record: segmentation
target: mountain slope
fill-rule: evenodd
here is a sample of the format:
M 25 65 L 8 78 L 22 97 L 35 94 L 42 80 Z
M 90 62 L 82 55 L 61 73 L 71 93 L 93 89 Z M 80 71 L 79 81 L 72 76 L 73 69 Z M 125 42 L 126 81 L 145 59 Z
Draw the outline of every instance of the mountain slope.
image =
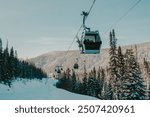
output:
M 79 60 L 79 68 L 78 72 L 84 71 L 83 70 L 83 69 L 85 62 L 83 61 L 86 61 L 86 64 L 87 70 L 91 70 L 94 67 L 98 68 L 99 66 L 101 67 L 105 67 L 109 65 L 109 48 L 105 48 L 107 49 L 102 49 L 100 54 L 92 55 L 85 55 L 78 53 L 80 52 L 76 50 L 72 51 L 69 51 L 67 55 L 66 52 L 67 51 L 60 51 L 50 52 L 39 56 L 28 60 L 29 62 L 33 63 L 38 67 L 42 68 L 43 70 L 49 74 L 54 72 L 55 68 L 55 66 L 60 65 L 62 65 L 64 69 L 69 68 L 73 68 L 74 63 L 76 62 L 76 58 L 80 59 Z M 148 43 L 137 44 L 137 50 L 135 46 L 136 45 L 130 45 L 121 47 L 124 53 L 126 49 L 130 49 L 132 48 L 135 52 L 139 62 L 143 62 L 143 58 L 146 58 L 146 60 L 150 61 L 150 42 L 146 42 Z
M 43 78 L 42 80 L 38 80 L 34 79 L 33 80 L 23 79 L 15 80 L 12 84 L 11 88 L 8 87 L 8 86 L 1 84 L 0 85 L 0 100 L 96 100 L 96 98 L 88 96 L 72 93 L 65 90 L 56 88 L 55 85 L 57 81 L 57 80 L 52 79 L 48 78 Z

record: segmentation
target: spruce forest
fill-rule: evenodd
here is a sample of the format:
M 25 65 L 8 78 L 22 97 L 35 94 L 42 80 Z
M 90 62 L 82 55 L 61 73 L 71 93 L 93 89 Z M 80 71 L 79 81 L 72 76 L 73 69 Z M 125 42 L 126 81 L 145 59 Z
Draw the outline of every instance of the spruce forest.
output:
M 36 68 L 34 64 L 31 64 L 23 60 L 18 59 L 17 55 L 17 51 L 15 49 L 15 52 L 12 46 L 10 50 L 9 51 L 8 45 L 8 41 L 6 46 L 7 47 L 3 49 L 2 41 L 0 37 L 0 83 L 1 83 L 11 86 L 12 79 L 13 80 L 17 78 L 27 78 L 31 79 L 35 78 L 40 79 L 44 77 L 47 77 L 46 73 L 43 72 L 42 69 L 38 68 Z
M 95 69 L 95 66 L 91 72 L 87 73 L 86 66 L 85 64 L 84 67 L 84 72 L 82 78 L 83 79 L 79 78 L 75 70 L 73 68 L 72 70 L 68 68 L 67 70 L 62 72 L 58 77 L 58 81 L 56 85 L 58 88 L 62 88 L 71 92 L 73 92 L 86 95 L 93 96 L 103 100 L 143 100 L 150 99 L 150 62 L 145 59 L 147 58 L 143 58 L 143 63 L 139 65 L 138 59 L 136 56 L 137 53 L 133 52 L 133 48 L 127 49 L 126 48 L 126 52 L 122 52 L 121 46 L 117 47 L 117 41 L 114 30 L 113 29 L 110 33 L 109 38 L 110 42 L 109 57 L 110 55 L 109 64 L 105 69 L 100 66 L 99 65 L 99 69 Z

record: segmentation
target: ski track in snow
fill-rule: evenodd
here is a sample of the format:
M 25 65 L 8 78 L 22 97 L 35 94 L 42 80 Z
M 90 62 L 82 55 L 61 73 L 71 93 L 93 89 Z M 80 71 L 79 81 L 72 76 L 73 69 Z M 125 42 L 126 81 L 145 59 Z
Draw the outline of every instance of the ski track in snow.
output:
M 0 85 L 0 100 L 96 100 L 97 98 L 92 97 L 78 94 L 72 93 L 62 89 L 56 88 L 55 83 L 56 85 L 57 80 L 56 80 L 49 78 L 44 78 L 41 80 L 35 80 L 22 79 L 13 81 L 10 89 L 8 86 L 1 84 Z

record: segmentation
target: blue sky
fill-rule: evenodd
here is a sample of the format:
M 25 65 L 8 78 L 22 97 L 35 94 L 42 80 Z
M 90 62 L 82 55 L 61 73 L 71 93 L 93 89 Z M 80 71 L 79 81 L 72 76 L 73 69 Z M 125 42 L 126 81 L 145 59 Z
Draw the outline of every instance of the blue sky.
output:
M 44 53 L 52 51 L 67 50 L 75 35 L 82 22 L 82 18 L 80 15 L 83 10 L 87 11 L 90 7 L 92 3 L 92 0 L 0 0 L 0 37 L 2 38 L 4 47 L 8 39 L 9 43 L 9 46 L 13 46 L 18 51 L 19 57 L 28 58 L 37 56 Z M 150 0 L 142 0 L 131 12 L 113 27 L 115 29 L 118 40 L 118 45 L 123 45 L 139 43 L 150 41 L 150 12 L 149 14 L 150 8 Z M 103 48 L 109 47 L 109 36 L 110 26 L 130 8 L 137 0 L 97 0 L 86 22 L 87 26 L 89 26 L 94 30 L 99 30 L 103 43 Z M 75 41 L 71 49 L 78 49 L 78 45 Z

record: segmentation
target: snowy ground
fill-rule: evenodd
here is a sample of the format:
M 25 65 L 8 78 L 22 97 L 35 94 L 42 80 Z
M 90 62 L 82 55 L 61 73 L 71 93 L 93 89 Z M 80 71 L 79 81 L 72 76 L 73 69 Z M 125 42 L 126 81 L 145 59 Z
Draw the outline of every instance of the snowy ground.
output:
M 81 95 L 69 92 L 65 90 L 56 88 L 55 85 L 57 81 L 57 80 L 52 79 L 48 78 L 44 78 L 40 81 L 41 80 L 28 80 L 26 79 L 13 81 L 12 86 L 11 88 L 2 84 L 0 84 L 0 100 L 95 100 L 96 98 L 88 96 Z

